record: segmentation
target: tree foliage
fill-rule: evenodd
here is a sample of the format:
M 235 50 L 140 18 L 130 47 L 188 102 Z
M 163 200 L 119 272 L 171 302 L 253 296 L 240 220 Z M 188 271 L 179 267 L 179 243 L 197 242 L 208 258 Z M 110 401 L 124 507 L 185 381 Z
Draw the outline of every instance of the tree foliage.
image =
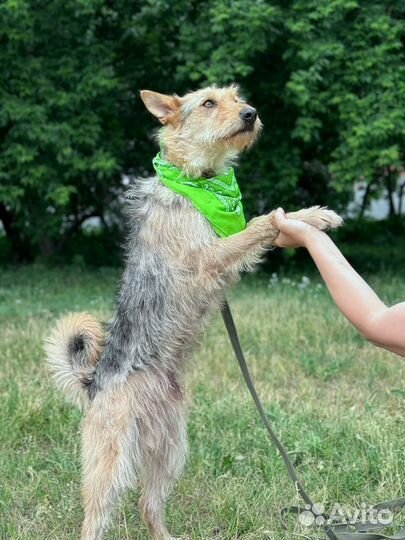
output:
M 315 203 L 337 205 L 345 202 L 355 180 L 363 178 L 370 182 L 403 167 L 404 103 L 405 93 L 403 7 L 399 0 L 239 0 L 177 0 L 117 1 L 101 0 L 4 0 L 0 5 L 0 217 L 16 256 L 32 256 L 62 249 L 64 240 L 76 231 L 88 216 L 97 215 L 105 219 L 122 189 L 122 175 L 146 174 L 150 169 L 154 124 L 140 104 L 137 93 L 141 88 L 180 93 L 209 83 L 226 84 L 236 80 L 250 101 L 256 105 L 266 128 L 258 145 L 241 161 L 240 177 L 249 214 L 282 204 L 292 207 Z

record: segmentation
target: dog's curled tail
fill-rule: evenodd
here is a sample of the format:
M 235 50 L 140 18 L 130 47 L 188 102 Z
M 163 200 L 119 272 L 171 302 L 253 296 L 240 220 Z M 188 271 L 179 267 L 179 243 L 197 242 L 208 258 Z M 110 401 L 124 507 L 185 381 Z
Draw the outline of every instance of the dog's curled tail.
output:
M 64 394 L 66 398 L 80 408 L 85 408 L 89 402 L 88 389 L 94 379 L 96 367 L 103 349 L 104 333 L 101 323 L 86 313 L 69 314 L 58 322 L 45 343 L 46 360 L 56 385 Z

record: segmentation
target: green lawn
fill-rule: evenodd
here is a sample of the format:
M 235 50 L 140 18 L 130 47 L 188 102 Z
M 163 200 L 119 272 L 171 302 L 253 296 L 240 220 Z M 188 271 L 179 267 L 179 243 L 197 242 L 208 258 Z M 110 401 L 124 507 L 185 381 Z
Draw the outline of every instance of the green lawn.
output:
M 351 506 L 396 497 L 404 494 L 404 432 L 405 362 L 400 358 L 373 347 L 362 339 L 337 311 L 320 281 L 314 276 L 306 286 L 298 286 L 299 276 L 292 279 L 247 278 L 233 292 L 230 298 L 244 348 L 260 394 L 279 434 L 289 450 L 308 489 L 315 500 L 329 509 L 336 501 Z M 119 272 L 111 269 L 89 270 L 77 268 L 53 269 L 27 267 L 0 271 L 0 386 L 1 398 L 0 433 L 0 538 L 32 540 L 78 539 L 82 514 L 80 491 L 80 413 L 66 404 L 54 390 L 43 363 L 42 340 L 57 317 L 69 311 L 88 310 L 105 320 L 110 316 Z M 242 380 L 220 318 L 216 316 L 210 325 L 203 346 L 190 363 L 188 381 L 190 455 L 185 473 L 178 483 L 168 505 L 168 522 L 173 533 L 196 539 L 252 539 L 293 540 L 295 532 L 307 533 L 306 529 L 283 530 L 276 512 L 284 505 L 298 501 L 280 458 L 271 446 Z M 136 510 L 137 493 L 129 493 L 116 514 L 107 539 L 146 539 L 146 532 Z M 402 276 L 374 276 L 369 279 L 385 302 L 392 303 L 405 299 L 405 289 Z

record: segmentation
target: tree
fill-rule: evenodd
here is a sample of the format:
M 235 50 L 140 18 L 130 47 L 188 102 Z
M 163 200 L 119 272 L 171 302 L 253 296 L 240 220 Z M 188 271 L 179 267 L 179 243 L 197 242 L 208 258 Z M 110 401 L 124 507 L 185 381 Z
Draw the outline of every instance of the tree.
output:
M 0 74 L 2 93 L 0 116 L 0 216 L 13 244 L 15 256 L 23 257 L 33 246 L 48 254 L 57 238 L 78 227 L 88 214 L 101 214 L 108 199 L 108 186 L 117 181 L 121 163 L 123 142 L 116 99 L 119 83 L 113 68 L 114 54 L 112 45 L 108 38 L 99 39 L 100 29 L 110 14 L 104 9 L 103 2 L 93 0 L 80 2 L 59 0 L 47 3 L 46 10 L 40 1 L 18 1 L 8 0 L 0 5 L 1 21 Z
M 405 84 L 403 4 L 396 0 L 385 2 L 378 0 L 296 0 L 288 2 L 228 2 L 221 0 L 210 3 L 213 9 L 205 9 L 199 13 L 193 27 L 185 26 L 182 35 L 187 53 L 178 69 L 180 74 L 189 73 L 193 79 L 227 82 L 237 75 L 265 122 L 265 131 L 262 139 L 251 158 L 245 161 L 244 174 L 250 178 L 247 193 L 251 209 L 256 199 L 262 207 L 272 207 L 279 204 L 309 204 L 315 202 L 337 205 L 347 202 L 354 182 L 361 178 L 370 180 L 387 167 L 403 168 L 404 158 L 403 140 Z M 192 47 L 194 31 L 199 35 L 211 35 L 210 46 L 204 41 Z M 231 51 L 237 47 L 236 57 Z
M 402 167 L 404 158 L 403 135 L 405 119 L 405 109 L 397 105 L 403 101 L 405 94 L 405 70 L 402 39 L 404 34 L 402 16 L 404 7 L 398 2 L 363 2 L 356 0 L 297 0 L 293 5 L 286 23 L 290 36 L 290 46 L 285 53 L 291 66 L 290 80 L 287 85 L 288 98 L 297 111 L 297 117 L 292 136 L 302 143 L 307 154 L 320 158 L 329 168 L 333 187 L 341 193 L 350 189 L 354 181 L 361 178 L 370 181 L 386 167 Z
M 63 0 L 5 0 L 0 6 L 0 218 L 17 259 L 56 252 L 89 215 L 105 216 L 122 189 L 122 176 L 151 173 L 151 142 L 156 126 L 137 97 L 141 88 L 180 93 L 211 83 L 239 82 L 247 98 L 257 107 L 266 128 L 254 150 L 242 158 L 239 171 L 248 215 L 282 204 L 289 207 L 318 203 L 338 207 L 346 202 L 355 180 L 363 177 L 368 183 L 385 175 L 383 171 L 404 168 L 403 136 L 405 85 L 403 7 L 399 0 L 209 0 L 202 2 L 195 0 Z

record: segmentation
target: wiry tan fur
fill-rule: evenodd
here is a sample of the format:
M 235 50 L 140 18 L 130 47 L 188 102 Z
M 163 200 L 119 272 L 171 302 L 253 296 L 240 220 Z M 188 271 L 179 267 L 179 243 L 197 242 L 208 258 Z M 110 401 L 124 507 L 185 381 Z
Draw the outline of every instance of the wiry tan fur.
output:
M 209 87 L 187 94 L 181 98 L 177 96 L 163 96 L 167 110 L 162 110 L 161 101 L 159 101 L 160 108 L 155 106 L 155 100 L 159 100 L 162 95 L 144 90 L 141 94 L 146 105 L 152 113 L 159 117 L 165 128 L 160 133 L 160 144 L 166 148 L 165 156 L 168 161 L 181 167 L 187 175 L 198 177 L 205 172 L 216 172 L 222 170 L 236 159 L 240 152 L 253 145 L 263 126 L 258 118 L 253 130 L 234 135 L 241 127 L 239 114 L 247 105 L 244 99 L 239 96 L 237 85 L 226 88 Z M 205 101 L 211 99 L 216 103 L 214 110 L 208 110 L 201 106 Z
M 142 488 L 139 508 L 153 538 L 157 540 L 168 540 L 170 536 L 164 521 L 165 501 L 184 465 L 187 447 L 183 397 L 183 376 L 187 362 L 203 331 L 211 313 L 223 301 L 225 289 L 237 281 L 241 271 L 253 269 L 265 251 L 273 245 L 278 233 L 272 213 L 253 219 L 244 231 L 225 238 L 218 238 L 209 223 L 187 200 L 172 192 L 155 177 L 138 182 L 131 192 L 134 198 L 130 205 L 130 230 L 126 264 L 117 301 L 117 309 L 104 335 L 100 325 L 88 315 L 73 315 L 60 322 L 48 340 L 47 359 L 58 386 L 73 402 L 88 409 L 83 425 L 83 494 L 85 513 L 81 540 L 101 540 L 115 502 L 126 488 L 133 487 L 138 479 Z M 258 117 L 248 124 L 241 115 L 246 108 L 252 109 L 240 98 L 236 86 L 224 89 L 211 87 L 180 97 L 144 91 L 140 94 L 146 106 L 163 124 L 160 140 L 165 158 L 191 176 L 212 176 L 231 163 L 242 150 L 253 144 L 262 126 Z M 324 229 L 339 226 L 342 220 L 333 212 L 323 208 L 313 207 L 287 215 Z
M 82 530 L 82 538 L 88 540 L 101 538 L 102 530 L 106 527 L 110 510 L 125 489 L 135 487 L 137 478 L 141 484 L 142 494 L 139 503 L 140 512 L 152 535 L 157 538 L 170 538 L 162 518 L 164 503 L 182 469 L 186 458 L 187 442 L 183 399 L 179 388 L 171 383 L 166 374 L 155 370 L 148 372 L 132 375 L 128 379 L 126 384 L 97 395 L 84 421 L 83 430 L 83 495 L 86 512 Z

